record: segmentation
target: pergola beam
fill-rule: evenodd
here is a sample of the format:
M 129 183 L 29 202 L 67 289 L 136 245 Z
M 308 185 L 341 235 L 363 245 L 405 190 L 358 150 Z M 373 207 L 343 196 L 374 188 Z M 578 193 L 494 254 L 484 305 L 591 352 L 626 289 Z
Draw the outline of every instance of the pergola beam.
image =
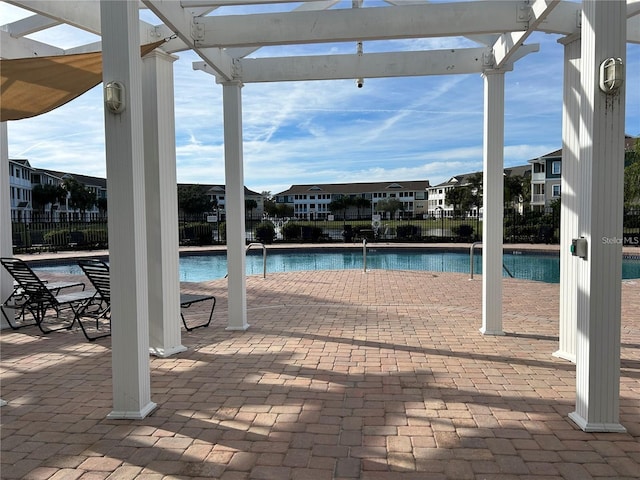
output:
M 39 31 L 59 25 L 61 22 L 57 20 L 41 15 L 36 14 L 3 26 L 10 35 L 15 38 L 22 37 Z
M 101 35 L 100 2 L 80 2 L 49 0 L 5 0 L 6 2 L 35 13 L 41 17 L 39 29 L 35 30 L 36 21 L 32 24 L 30 34 L 58 24 L 67 24 L 99 36 Z M 139 21 L 140 29 L 140 43 L 150 43 L 170 36 L 174 33 L 163 25 L 155 26 L 143 21 Z M 75 47 L 74 52 L 81 52 L 94 49 L 92 43 L 88 50 L 81 47 Z M 3 53 L 7 46 L 3 41 L 2 48 Z M 188 49 L 187 45 L 183 49 Z
M 219 76 L 230 81 L 233 77 L 233 67 L 231 57 L 225 52 L 218 48 L 206 48 L 206 45 L 199 45 L 193 40 L 194 32 L 197 36 L 197 30 L 194 30 L 194 18 L 181 7 L 179 3 L 169 0 L 142 0 L 143 3 L 151 10 L 186 44 L 188 48 L 193 50 L 208 64 L 214 69 Z
M 23 37 L 19 38 L 14 38 L 8 32 L 0 30 L 0 58 L 12 59 L 13 58 L 23 58 L 37 56 L 43 56 L 62 55 L 66 52 L 59 48 L 40 42 Z
M 298 3 L 300 0 L 183 0 L 179 2 L 183 8 L 204 7 L 219 7 L 228 6 L 251 5 L 273 4 L 278 3 Z M 306 0 L 306 3 L 318 2 L 323 0 Z
M 523 2 L 488 1 L 482 2 L 468 2 L 449 4 L 433 4 L 302 12 L 293 12 L 194 18 L 193 33 L 195 46 L 204 47 L 236 47 L 359 41 L 458 36 L 491 33 L 499 33 L 522 30 L 523 24 L 517 20 L 517 8 Z
M 524 42 L 548 16 L 560 0 L 536 0 L 529 9 L 528 28 L 522 32 L 509 32 L 501 35 L 494 45 L 495 68 L 502 68 L 511 58 L 518 49 L 522 46 Z
M 480 73 L 486 67 L 482 61 L 491 50 L 485 48 L 470 48 L 472 49 L 383 53 L 307 56 L 249 59 L 238 60 L 239 74 L 243 83 L 298 81 L 339 79 L 397 77 L 435 75 Z

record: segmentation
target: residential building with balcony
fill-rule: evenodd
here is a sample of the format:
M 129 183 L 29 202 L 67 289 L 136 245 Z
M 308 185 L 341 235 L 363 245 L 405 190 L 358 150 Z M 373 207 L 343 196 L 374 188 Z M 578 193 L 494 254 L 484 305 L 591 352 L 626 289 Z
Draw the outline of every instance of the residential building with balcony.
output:
M 220 222 L 226 218 L 226 201 L 225 197 L 226 189 L 225 185 L 204 185 L 207 189 L 207 194 L 210 200 L 217 206 L 214 213 L 217 215 Z M 264 199 L 262 195 L 245 187 L 244 192 L 245 200 L 254 200 L 258 204 L 256 208 L 246 211 L 245 216 L 246 220 L 252 220 L 261 219 L 264 214 Z M 179 184 L 179 189 L 183 184 Z
M 433 186 L 428 189 L 428 206 L 427 215 L 434 218 L 449 217 L 454 217 L 454 205 L 447 203 L 447 193 L 455 188 L 464 187 L 471 187 L 475 176 L 480 175 L 480 181 L 482 172 L 471 173 L 453 176 L 448 180 L 437 185 Z M 531 169 L 531 165 L 523 165 L 506 168 L 504 170 L 504 177 L 521 176 L 526 178 L 530 175 Z M 478 217 L 482 218 L 482 202 L 480 198 L 476 204 L 472 205 L 468 211 L 464 212 L 463 216 L 473 218 Z M 519 200 L 512 202 L 517 210 L 521 210 L 524 202 Z M 477 191 L 474 188 L 471 195 L 477 195 Z
M 535 211 L 545 211 L 549 209 L 552 202 L 561 198 L 562 159 L 562 148 L 537 158 L 532 159 L 527 162 L 531 165 L 532 172 L 531 177 L 531 209 Z M 634 148 L 637 137 L 625 135 L 625 151 L 630 151 Z
M 63 185 L 66 179 L 74 179 L 80 184 L 90 191 L 95 197 L 95 204 L 83 213 L 78 210 L 71 207 L 69 202 L 70 196 L 69 194 L 66 200 L 57 204 L 50 204 L 45 207 L 45 212 L 51 221 L 57 221 L 75 220 L 86 221 L 106 213 L 107 186 L 107 182 L 105 178 L 84 175 L 45 169 L 34 169 L 32 176 L 32 183 L 34 186 L 38 184 L 43 185 Z
M 531 166 L 531 209 L 535 211 L 546 211 L 554 200 L 560 199 L 561 191 L 562 155 L 561 149 L 528 161 Z
M 378 210 L 379 201 L 390 199 L 396 199 L 402 203 L 403 209 L 396 212 L 394 216 L 407 218 L 422 217 L 427 211 L 427 190 L 429 186 L 429 180 L 423 181 L 371 182 L 336 184 L 315 184 L 293 185 L 288 189 L 274 196 L 276 204 L 286 204 L 293 207 L 294 218 L 308 220 L 326 220 L 344 216 L 348 218 L 371 218 L 372 214 L 380 214 L 383 219 L 387 212 Z M 332 212 L 329 207 L 332 202 L 343 197 L 355 199 L 360 197 L 370 201 L 370 206 L 366 208 L 352 205 L 346 211 Z
M 27 159 L 9 159 L 9 175 L 11 217 L 13 221 L 23 221 L 31 218 L 32 206 L 32 188 L 31 175 L 34 170 Z

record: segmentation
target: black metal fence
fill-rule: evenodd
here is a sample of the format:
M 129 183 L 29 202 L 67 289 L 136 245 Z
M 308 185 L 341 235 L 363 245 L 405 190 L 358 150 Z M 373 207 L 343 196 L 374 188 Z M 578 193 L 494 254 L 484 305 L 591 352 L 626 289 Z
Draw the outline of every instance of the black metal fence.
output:
M 14 251 L 47 250 L 82 249 L 106 248 L 108 243 L 108 235 L 107 222 L 104 218 L 99 220 L 79 221 L 46 221 L 12 222 L 12 239 Z
M 301 243 L 342 242 L 347 243 L 360 242 L 364 239 L 370 242 L 469 242 L 482 240 L 482 218 L 458 218 L 445 217 L 441 218 L 390 220 L 373 221 L 369 219 L 348 218 L 330 221 L 319 220 L 313 221 L 294 219 L 246 219 L 246 242 L 259 241 L 266 243 L 290 242 Z M 106 219 L 87 221 L 43 222 L 14 222 L 12 226 L 14 252 L 26 251 L 107 248 L 108 239 Z M 508 209 L 504 214 L 504 243 L 558 243 L 560 236 L 560 220 L 558 211 L 544 213 L 528 212 L 522 214 Z M 181 245 L 209 245 L 226 243 L 226 222 L 217 218 L 205 215 L 179 218 L 179 241 Z M 626 210 L 624 216 L 623 245 L 640 245 L 640 210 Z

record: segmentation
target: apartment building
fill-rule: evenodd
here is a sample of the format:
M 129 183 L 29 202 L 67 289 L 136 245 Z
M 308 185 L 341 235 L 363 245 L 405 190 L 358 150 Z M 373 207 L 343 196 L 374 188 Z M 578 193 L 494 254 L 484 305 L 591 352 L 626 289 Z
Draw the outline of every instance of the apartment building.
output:
M 293 185 L 288 189 L 274 196 L 276 203 L 293 206 L 294 218 L 309 220 L 326 220 L 339 217 L 356 218 L 359 214 L 360 218 L 371 218 L 371 214 L 379 214 L 384 218 L 385 212 L 378 210 L 378 203 L 383 200 L 390 199 L 396 199 L 402 203 L 403 210 L 395 213 L 396 217 L 402 216 L 406 218 L 421 217 L 426 213 L 427 205 L 427 190 L 429 186 L 429 181 L 374 182 L 335 184 L 315 184 Z M 346 212 L 332 212 L 329 207 L 332 202 L 343 197 L 352 198 L 363 198 L 370 201 L 370 207 L 350 206 Z
M 222 222 L 226 217 L 226 201 L 225 197 L 226 189 L 225 185 L 205 185 L 209 199 L 217 205 L 215 213 Z M 264 212 L 264 199 L 262 194 L 251 190 L 245 187 L 244 192 L 245 200 L 255 200 L 257 207 L 246 211 L 244 216 L 248 220 L 252 219 L 254 220 L 263 218 Z M 183 184 L 179 184 L 179 189 Z
M 10 198 L 11 218 L 15 221 L 20 221 L 31 218 L 32 206 L 32 187 L 31 176 L 33 169 L 27 159 L 9 159 L 9 174 Z
M 428 207 L 427 212 L 428 216 L 435 218 L 450 217 L 454 216 L 454 205 L 448 204 L 446 198 L 449 191 L 458 187 L 469 187 L 473 185 L 476 176 L 480 176 L 481 181 L 482 172 L 467 173 L 469 174 L 456 175 L 445 181 L 428 189 Z M 527 178 L 531 173 L 531 165 L 523 165 L 506 168 L 504 170 L 504 177 L 511 177 L 520 176 Z M 469 210 L 465 212 L 464 216 L 474 218 L 479 216 L 482 217 L 482 203 L 480 198 L 476 204 L 471 206 Z M 524 203 L 523 201 L 518 201 L 513 204 L 518 210 L 522 210 Z M 471 193 L 476 196 L 477 192 L 474 188 Z
M 532 210 L 541 211 L 546 211 L 554 200 L 560 199 L 561 195 L 562 161 L 562 149 L 560 149 L 528 161 L 532 168 L 531 181 L 531 206 Z M 630 151 L 634 148 L 637 137 L 625 135 L 625 151 Z
M 553 201 L 559 199 L 561 195 L 562 152 L 561 149 L 528 161 L 531 165 L 532 170 L 531 179 L 531 209 L 535 211 L 544 211 L 548 209 Z

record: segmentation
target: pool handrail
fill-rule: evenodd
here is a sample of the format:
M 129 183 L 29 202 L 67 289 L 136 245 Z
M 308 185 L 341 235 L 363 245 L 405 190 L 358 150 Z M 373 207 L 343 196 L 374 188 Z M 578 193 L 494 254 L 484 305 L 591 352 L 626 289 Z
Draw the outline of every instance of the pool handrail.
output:
M 476 245 L 482 245 L 483 242 L 479 241 L 477 242 L 473 242 L 471 246 L 470 247 L 470 280 L 473 280 L 474 276 L 474 252 Z
M 266 278 L 267 262 L 267 249 L 265 244 L 263 243 L 254 242 L 249 244 L 248 243 L 246 250 L 245 249 L 245 254 L 253 247 L 261 247 L 263 251 L 263 278 Z M 224 278 L 228 278 L 228 273 L 227 273 Z
M 365 238 L 363 238 L 363 244 L 362 242 L 363 248 L 363 273 L 366 273 L 367 271 L 367 239 Z
M 263 243 L 254 242 L 249 244 L 248 245 L 245 252 L 246 253 L 253 247 L 261 247 L 263 251 L 263 278 L 266 278 L 267 262 L 267 249 L 265 244 Z
M 474 254 L 475 246 L 477 245 L 481 245 L 484 243 L 480 241 L 478 242 L 473 242 L 471 246 L 470 247 L 470 280 L 473 280 L 474 276 Z M 504 263 L 502 265 L 504 270 L 506 271 L 510 278 L 515 278 L 514 276 L 506 266 Z

